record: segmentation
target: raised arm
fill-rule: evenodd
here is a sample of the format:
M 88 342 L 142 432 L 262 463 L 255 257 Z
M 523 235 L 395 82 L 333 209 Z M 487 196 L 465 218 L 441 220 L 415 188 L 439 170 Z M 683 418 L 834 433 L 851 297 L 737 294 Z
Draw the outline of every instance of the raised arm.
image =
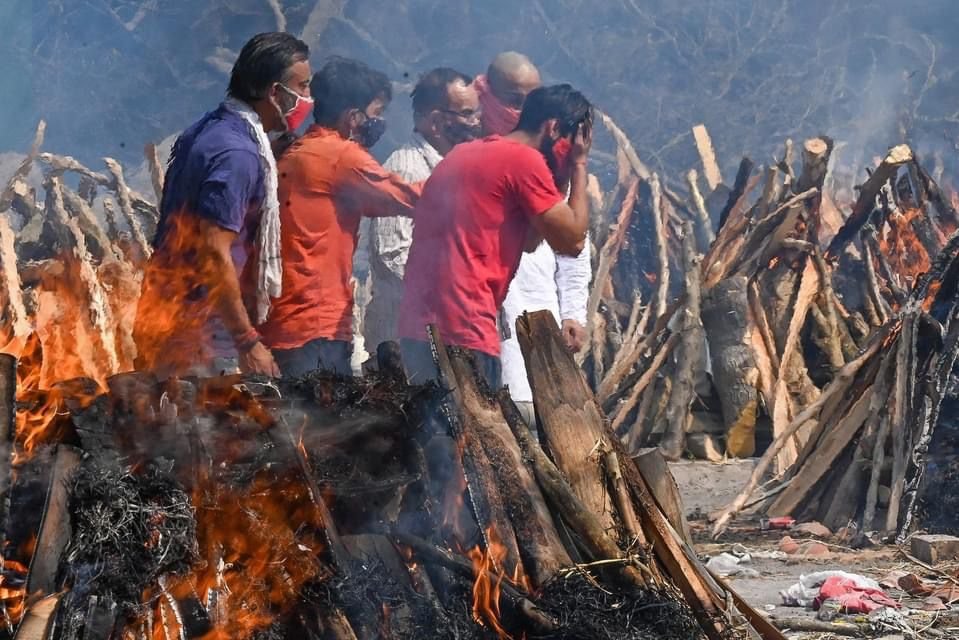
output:
M 588 127 L 580 126 L 575 137 L 570 157 L 571 167 L 569 202 L 562 201 L 540 215 L 532 217 L 533 228 L 543 237 L 556 253 L 569 256 L 578 256 L 584 248 L 589 216 L 589 205 L 587 193 L 587 164 L 589 149 L 591 145 L 591 136 Z

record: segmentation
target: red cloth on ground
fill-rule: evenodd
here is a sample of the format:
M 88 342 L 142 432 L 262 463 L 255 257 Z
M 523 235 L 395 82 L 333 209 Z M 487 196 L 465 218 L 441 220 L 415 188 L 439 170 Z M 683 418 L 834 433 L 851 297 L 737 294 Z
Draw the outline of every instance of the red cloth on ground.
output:
M 820 592 L 814 603 L 814 609 L 818 610 L 825 600 L 836 600 L 842 608 L 842 612 L 855 613 L 868 613 L 883 607 L 899 608 L 900 604 L 891 599 L 881 590 L 860 586 L 855 581 L 838 576 L 834 576 L 827 579 L 820 588 Z
M 563 200 L 543 155 L 538 150 L 509 138 L 491 136 L 483 139 L 457 145 L 435 169 L 425 186 L 414 215 L 416 222 L 406 269 L 404 299 L 399 313 L 398 332 L 399 337 L 427 340 L 426 325 L 435 323 L 445 344 L 464 347 L 498 357 L 500 349 L 497 315 L 520 260 L 532 217 L 546 212 Z
M 481 115 L 481 122 L 485 133 L 490 134 L 505 135 L 512 132 L 517 126 L 520 116 L 521 110 L 505 105 L 492 93 L 486 75 L 480 75 L 475 77 L 473 84 L 478 93 L 482 110 Z

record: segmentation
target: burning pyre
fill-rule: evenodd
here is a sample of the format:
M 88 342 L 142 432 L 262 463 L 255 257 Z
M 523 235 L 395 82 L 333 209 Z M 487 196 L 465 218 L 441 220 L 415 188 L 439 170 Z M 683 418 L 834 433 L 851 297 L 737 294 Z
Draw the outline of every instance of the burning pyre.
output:
M 608 431 L 601 407 L 630 447 L 659 442 L 672 456 L 688 445 L 708 336 L 713 359 L 725 347 L 747 347 L 750 367 L 712 367 L 729 446 L 748 446 L 765 409 L 776 441 L 762 461 L 793 477 L 818 470 L 817 448 L 836 456 L 885 453 L 885 441 L 858 436 L 859 430 L 934 424 L 937 410 L 905 374 L 926 367 L 938 389 L 951 370 L 956 243 L 947 239 L 959 218 L 952 203 L 906 149 L 896 148 L 871 176 L 845 219 L 825 187 L 831 141 L 817 139 L 804 144 L 803 169 L 793 174 L 791 150 L 759 180 L 746 161 L 718 211 L 718 232 L 710 223 L 717 187 L 704 199 L 693 174 L 687 200 L 643 166 L 621 132 L 608 122 L 621 151 L 620 183 L 603 200 L 595 237 L 601 244 L 590 306 L 593 339 L 586 365 L 597 399 L 541 316 L 531 315 L 518 326 L 540 415 L 542 445 L 520 424 L 507 394 L 491 395 L 478 383 L 464 354 L 437 346 L 446 383 L 441 388 L 412 388 L 388 363 L 366 378 L 344 379 L 322 374 L 279 384 L 239 377 L 159 380 L 133 370 L 132 323 L 156 208 L 127 186 L 120 165 L 108 159 L 106 174 L 41 150 L 44 128 L 0 199 L 4 351 L 19 358 L 0 357 L 0 453 L 11 461 L 0 518 L 0 636 L 55 638 L 509 638 L 782 637 L 704 570 L 622 446 Z M 655 263 L 637 269 L 634 212 L 650 215 Z M 912 506 L 921 474 L 921 457 L 902 467 L 908 448 L 889 440 L 897 474 L 909 474 L 910 490 L 899 498 Z M 850 419 L 884 393 L 897 400 L 878 425 Z M 796 508 L 821 508 L 822 473 L 801 493 L 784 493 Z M 27 179 L 34 162 L 43 165 L 45 197 L 41 206 Z M 857 436 L 835 452 L 831 432 L 839 427 Z M 852 478 L 868 505 L 874 481 Z M 922 446 L 930 432 L 916 427 L 906 442 Z M 862 517 L 860 501 L 835 516 Z M 740 326 L 712 322 L 733 312 Z M 650 292 L 619 304 L 624 291 Z M 941 342 L 919 340 L 938 327 Z M 742 509 L 754 487 L 725 516 Z M 911 170 L 905 183 L 892 168 Z

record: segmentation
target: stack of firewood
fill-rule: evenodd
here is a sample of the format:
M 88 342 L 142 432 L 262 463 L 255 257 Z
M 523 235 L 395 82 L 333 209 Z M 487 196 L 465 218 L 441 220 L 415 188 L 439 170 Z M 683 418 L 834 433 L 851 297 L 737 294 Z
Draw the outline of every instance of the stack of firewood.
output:
M 122 165 L 110 158 L 103 159 L 107 172 L 94 171 L 73 158 L 41 151 L 46 126 L 41 120 L 31 149 L 0 194 L 0 262 L 2 266 L 3 340 L 5 351 L 21 355 L 30 335 L 34 336 L 33 346 L 58 353 L 56 361 L 48 358 L 39 374 L 45 385 L 82 375 L 103 382 L 109 375 L 132 369 L 136 352 L 132 332 L 143 266 L 151 251 L 148 238 L 152 237 L 158 219 L 157 206 L 127 186 Z M 146 154 L 151 163 L 157 199 L 162 189 L 160 169 L 155 147 L 148 145 Z M 42 199 L 30 183 L 31 172 L 38 163 L 43 172 Z
M 956 286 L 952 271 L 957 242 L 946 239 L 959 224 L 959 213 L 907 144 L 891 148 L 862 185 L 848 215 L 842 213 L 826 188 L 833 141 L 825 137 L 806 140 L 797 171 L 792 142 L 787 140 L 783 157 L 758 172 L 748 158 L 743 159 L 731 190 L 724 187 L 704 128 L 693 130 L 703 160 L 709 197 L 703 198 L 695 170 L 687 176 L 687 196 L 673 194 L 656 175 L 630 160 L 621 142 L 620 184 L 606 199 L 619 213 L 614 223 L 593 233 L 602 242 L 590 306 L 593 339 L 585 367 L 616 431 L 632 452 L 654 444 L 671 460 L 688 451 L 707 457 L 755 455 L 758 439 L 770 442 L 749 485 L 735 503 L 718 515 L 717 532 L 749 501 L 769 471 L 777 481 L 766 487 L 770 514 L 817 517 L 837 529 L 852 522 L 866 530 L 896 531 L 910 525 L 922 471 L 922 453 L 928 444 L 956 352 L 949 334 Z M 654 267 L 648 290 L 617 291 L 616 269 L 637 271 Z M 653 236 L 647 264 L 622 264 L 629 242 L 638 243 L 637 219 L 644 235 Z M 711 413 L 718 428 L 702 434 L 702 415 Z M 885 521 L 875 521 L 879 506 Z

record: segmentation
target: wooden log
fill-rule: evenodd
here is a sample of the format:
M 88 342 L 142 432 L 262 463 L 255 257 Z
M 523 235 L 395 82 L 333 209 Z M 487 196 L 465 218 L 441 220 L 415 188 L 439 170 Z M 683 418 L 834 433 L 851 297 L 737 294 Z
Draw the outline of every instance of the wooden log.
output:
M 44 142 L 46 123 L 41 119 L 38 124 L 30 150 L 15 170 L 4 189 L 0 194 L 0 213 L 6 212 L 11 206 L 16 196 L 16 187 L 18 183 L 23 183 L 27 178 L 32 170 L 34 161 L 35 161 Z
M 617 455 L 614 450 L 606 450 L 603 455 L 604 468 L 611 487 L 611 491 L 617 512 L 623 516 L 622 526 L 629 542 L 642 544 L 645 540 L 639 521 L 633 512 L 628 490 L 624 482 L 621 469 Z
M 592 288 L 587 304 L 587 317 L 591 322 L 597 313 L 607 281 L 611 271 L 615 265 L 621 248 L 622 248 L 635 206 L 638 193 L 639 180 L 634 177 L 629 183 L 616 222 L 611 227 L 602 248 L 599 253 L 598 264 L 592 284 Z
M 698 243 L 698 249 L 702 252 L 706 252 L 716 238 L 712 228 L 712 222 L 707 211 L 704 199 L 699 189 L 698 180 L 698 175 L 695 169 L 691 169 L 686 176 L 687 181 L 690 191 L 690 198 L 693 204 L 692 209 L 697 219 L 696 231 Z
M 158 206 L 162 200 L 163 188 L 163 174 L 161 164 L 159 158 L 157 146 L 155 143 L 147 143 L 144 147 L 144 155 L 149 168 L 151 182 L 156 198 L 156 202 Z
M 510 525 L 507 535 L 513 534 L 526 574 L 537 588 L 549 581 L 562 569 L 570 566 L 573 562 L 566 552 L 552 521 L 549 509 L 533 475 L 525 464 L 519 446 L 504 417 L 500 402 L 485 395 L 477 385 L 475 369 L 471 358 L 463 351 L 451 350 L 449 357 L 455 384 L 462 398 L 463 430 L 475 433 L 472 437 L 481 444 L 491 465 L 492 475 L 505 506 Z M 513 575 L 517 566 L 506 567 L 508 574 Z
M 907 459 L 913 448 L 911 421 L 913 410 L 912 402 L 915 385 L 916 313 L 914 308 L 909 308 L 903 313 L 902 322 L 896 353 L 896 373 L 893 397 L 893 410 L 891 418 L 893 462 L 890 484 L 891 491 L 886 516 L 884 531 L 892 533 L 898 531 L 899 510 L 904 488 Z
M 151 246 L 147 240 L 142 224 L 133 207 L 132 195 L 124 180 L 122 168 L 118 162 L 110 158 L 105 158 L 104 161 L 113 177 L 108 183 L 109 188 L 114 188 L 120 210 L 131 230 L 132 235 L 144 258 L 148 258 L 152 252 Z
M 635 465 L 646 481 L 653 498 L 672 526 L 687 544 L 692 544 L 692 538 L 688 523 L 683 508 L 681 493 L 665 459 L 657 448 L 653 448 L 633 458 Z
M 37 538 L 37 545 L 31 562 L 26 593 L 47 595 L 55 593 L 62 587 L 56 580 L 61 555 L 69 542 L 72 532 L 68 509 L 69 487 L 74 472 L 79 465 L 81 457 L 81 451 L 67 445 L 58 445 L 53 468 L 53 473 L 43 506 L 43 516 Z
M 704 124 L 699 124 L 692 128 L 693 137 L 703 165 L 704 175 L 710 190 L 713 191 L 723 182 L 719 166 L 716 160 L 715 152 L 707 129 Z
M 826 176 L 829 158 L 832 147 L 832 140 L 825 137 L 806 139 L 803 146 L 803 162 L 801 174 L 793 190 L 798 193 L 813 188 L 821 191 Z
M 599 462 L 594 453 L 598 444 L 608 440 L 604 431 L 604 418 L 582 374 L 563 343 L 556 321 L 549 311 L 523 314 L 516 322 L 517 335 L 524 358 L 544 441 L 560 470 L 564 473 L 578 498 L 598 517 L 603 528 L 609 531 L 616 530 L 612 507 Z
M 14 640 L 49 640 L 53 625 L 54 615 L 63 594 L 57 593 L 44 597 L 30 607 L 26 612 L 14 636 Z
M 756 176 L 748 183 L 744 192 L 731 211 L 726 225 L 718 230 L 716 239 L 705 256 L 703 263 L 704 283 L 704 290 L 708 290 L 727 275 L 731 268 L 739 259 L 751 219 L 746 206 L 749 195 L 758 183 L 760 177 Z
M 21 340 L 31 333 L 32 327 L 25 305 L 15 246 L 16 233 L 11 228 L 9 219 L 6 214 L 0 214 L 0 293 L 3 297 L 3 311 L 6 321 L 8 334 L 3 337 L 8 340 Z
M 820 397 L 796 416 L 783 432 L 779 434 L 757 463 L 745 487 L 730 504 L 718 512 L 712 531 L 712 537 L 717 537 L 724 531 L 729 522 L 747 502 L 761 482 L 763 477 L 781 449 L 793 435 L 820 411 L 825 403 L 835 396 L 846 392 L 858 372 L 878 351 L 892 327 L 886 327 L 874 334 L 862 354 L 845 365 L 830 384 L 826 387 Z
M 720 214 L 719 225 L 721 229 L 726 223 L 730 213 L 736 204 L 745 193 L 754 165 L 751 159 L 744 156 L 740 163 L 732 190 L 727 201 Z
M 805 463 L 792 477 L 790 484 L 777 496 L 768 508 L 767 513 L 772 516 L 792 515 L 816 485 L 833 467 L 836 461 L 847 447 L 869 416 L 871 394 L 863 392 L 848 411 L 832 428 L 827 427 L 823 439 L 815 443 L 815 452 L 810 454 Z
M 618 125 L 605 113 L 596 109 L 596 114 L 600 120 L 614 138 L 618 147 L 626 158 L 632 171 L 643 180 L 647 180 L 651 177 L 651 172 L 638 157 L 632 144 L 626 135 Z
M 826 257 L 831 259 L 837 257 L 848 243 L 856 236 L 875 206 L 875 199 L 885 184 L 894 177 L 899 167 L 912 161 L 914 157 L 909 145 L 901 144 L 890 149 L 886 156 L 860 189 L 859 196 L 850 215 L 843 226 L 837 233 L 828 246 L 826 252 Z
M 13 440 L 16 428 L 16 421 L 17 363 L 17 356 L 0 352 L 0 454 L 9 454 L 8 446 Z M 4 480 L 5 471 L 0 477 Z
M 821 621 L 816 619 L 797 617 L 777 617 L 770 617 L 771 622 L 780 630 L 789 631 L 836 635 L 850 637 L 865 638 L 870 637 L 868 625 L 858 625 Z
M 695 376 L 703 364 L 703 352 L 705 336 L 701 319 L 701 277 L 700 258 L 695 249 L 695 240 L 690 223 L 684 225 L 683 252 L 683 263 L 685 282 L 685 300 L 681 317 L 681 336 L 676 355 L 677 368 L 674 377 L 673 389 L 667 411 L 667 428 L 659 447 L 667 459 L 676 460 L 682 455 L 690 416 L 690 407 L 695 397 Z
M 755 448 L 754 434 L 757 414 L 759 373 L 755 352 L 751 344 L 748 317 L 748 279 L 740 274 L 726 278 L 711 289 L 705 297 L 702 312 L 702 320 L 709 343 L 709 352 L 715 386 L 720 402 L 727 439 L 726 449 L 729 454 L 736 457 L 747 457 L 753 455 Z
M 598 517 L 579 498 L 562 473 L 543 451 L 539 444 L 531 435 L 506 394 L 499 394 L 502 409 L 524 454 L 531 464 L 539 484 L 563 519 L 575 533 L 593 560 L 623 559 L 625 555 L 604 527 Z M 653 586 L 651 570 L 646 566 L 645 578 L 632 563 L 617 566 L 617 571 L 623 581 L 636 587 Z
M 800 333 L 805 323 L 809 309 L 819 290 L 818 274 L 811 260 L 807 258 L 798 288 L 784 341 L 780 371 L 774 387 L 773 434 L 777 436 L 786 429 L 791 417 L 790 400 L 790 388 L 796 388 L 807 380 L 805 364 L 800 348 Z M 787 443 L 776 459 L 777 472 L 782 473 L 794 463 L 808 436 L 805 430 L 800 430 L 797 437 Z M 810 382 L 810 386 L 814 391 L 801 398 L 804 404 L 814 401 L 818 391 Z
M 505 550 L 502 561 L 506 566 L 500 567 L 505 575 L 510 575 L 522 562 L 515 533 L 507 514 L 507 506 L 496 479 L 496 472 L 484 449 L 479 436 L 471 425 L 472 420 L 468 409 L 467 390 L 459 383 L 450 353 L 432 324 L 428 329 L 436 358 L 440 384 L 448 391 L 446 411 L 451 424 L 451 430 L 460 448 L 468 493 L 486 548 L 491 547 L 491 537 L 495 536 L 496 540 Z
M 658 176 L 654 173 L 650 178 L 649 183 L 652 193 L 652 202 L 651 211 L 657 251 L 657 264 L 658 268 L 655 298 L 653 302 L 654 311 L 653 316 L 656 320 L 666 313 L 667 302 L 669 290 L 669 278 L 670 274 L 667 241 L 665 233 L 661 203 L 662 188 Z

